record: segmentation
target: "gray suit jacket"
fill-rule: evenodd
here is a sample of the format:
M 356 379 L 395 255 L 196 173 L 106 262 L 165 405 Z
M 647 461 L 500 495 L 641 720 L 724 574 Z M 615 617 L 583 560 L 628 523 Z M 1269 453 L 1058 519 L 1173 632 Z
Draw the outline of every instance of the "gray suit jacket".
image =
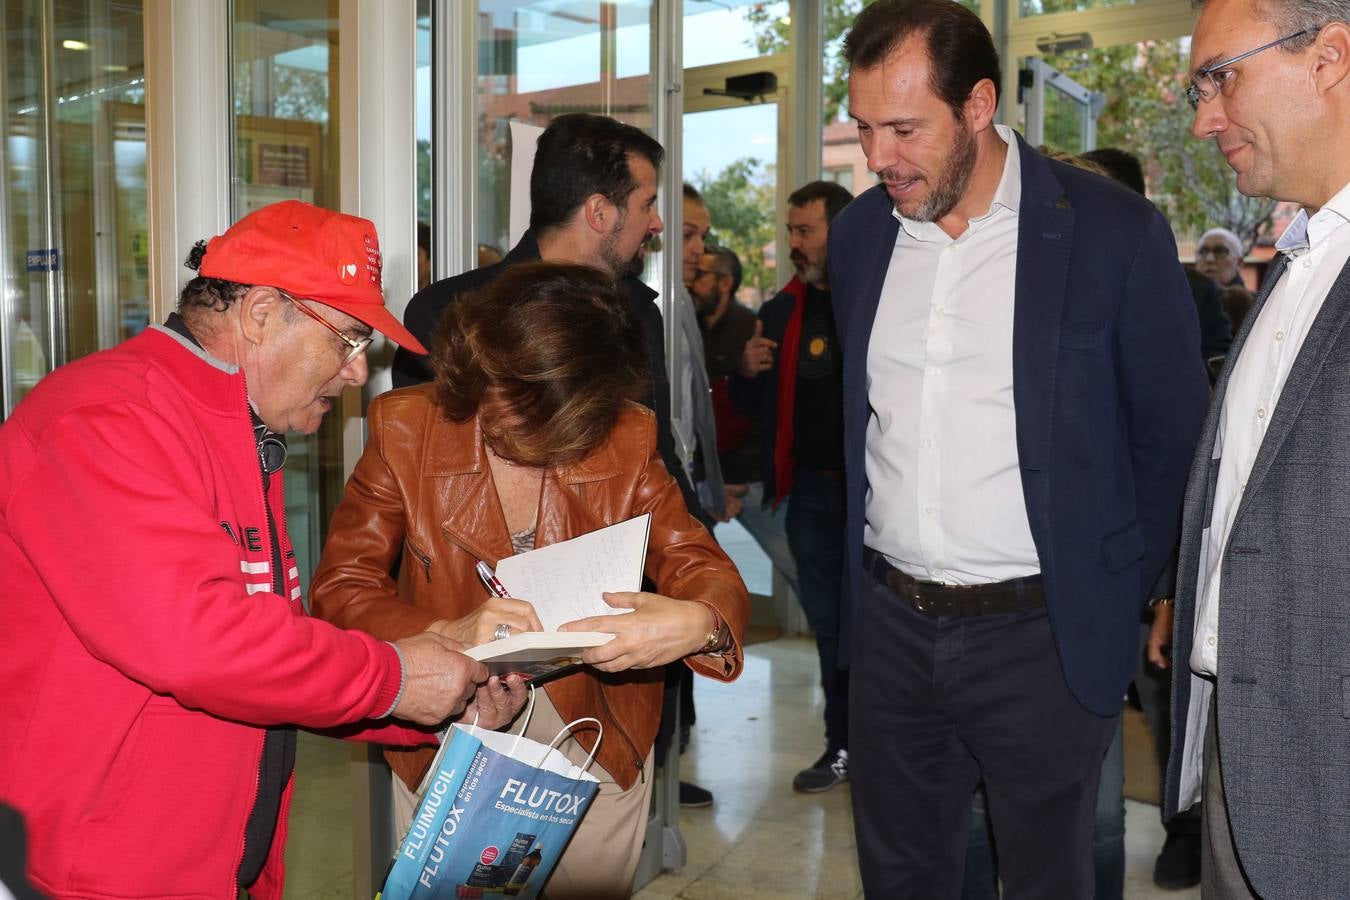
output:
M 1250 474 L 1221 563 L 1217 680 L 1218 737 L 1232 830 L 1242 865 L 1257 892 L 1266 900 L 1350 897 L 1350 439 L 1350 268 L 1339 274 L 1294 362 Z M 1210 523 L 1219 463 L 1212 459 L 1221 410 L 1232 367 L 1285 264 L 1280 256 L 1237 337 L 1218 381 L 1192 468 L 1185 500 L 1179 562 L 1172 699 L 1173 728 L 1164 814 L 1175 815 L 1192 680 L 1187 666 L 1192 649 L 1201 536 Z

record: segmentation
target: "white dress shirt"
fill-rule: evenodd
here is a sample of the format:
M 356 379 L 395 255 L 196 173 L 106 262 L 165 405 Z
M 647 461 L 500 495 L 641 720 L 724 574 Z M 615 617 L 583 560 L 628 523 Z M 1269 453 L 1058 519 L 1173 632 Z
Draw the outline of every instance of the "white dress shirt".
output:
M 1217 672 L 1221 562 L 1247 482 L 1287 378 L 1311 326 L 1336 279 L 1350 257 L 1350 188 L 1348 184 L 1311 217 L 1301 211 L 1278 240 L 1276 248 L 1290 258 L 1284 272 L 1270 293 L 1242 347 L 1228 380 L 1212 455 L 1219 465 L 1210 524 L 1201 537 L 1194 640 L 1189 661 L 1192 672 L 1212 678 Z M 1182 771 L 1181 808 L 1186 808 L 1189 796 L 1198 801 L 1202 783 L 1203 737 L 1211 684 L 1207 679 L 1193 678 Z
M 865 464 L 869 488 L 865 503 L 865 545 L 885 555 L 897 568 L 916 578 L 952 584 L 979 584 L 1039 573 L 1039 563 L 1026 512 L 1016 444 L 1012 347 L 1021 176 L 1018 147 L 1012 130 L 1000 125 L 995 129 L 1007 145 L 1005 168 L 988 212 L 970 220 L 968 230 L 953 240 L 934 223 L 911 221 L 894 212 L 900 223 L 867 351 L 867 387 L 871 412 L 866 435 Z

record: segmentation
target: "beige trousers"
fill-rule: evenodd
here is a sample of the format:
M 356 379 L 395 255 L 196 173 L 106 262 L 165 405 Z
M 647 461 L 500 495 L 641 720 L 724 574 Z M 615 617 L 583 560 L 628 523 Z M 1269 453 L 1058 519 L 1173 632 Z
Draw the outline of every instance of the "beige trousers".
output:
M 642 847 L 651 803 L 654 753 L 649 748 L 640 779 L 624 791 L 600 765 L 592 763 L 588 772 L 600 780 L 599 790 L 548 881 L 543 894 L 547 900 L 606 900 L 631 897 L 632 884 Z M 545 744 L 550 743 L 565 725 L 544 690 L 537 690 L 534 709 L 525 737 Z M 420 798 L 394 774 L 393 785 L 395 833 L 401 836 L 407 832 Z M 586 761 L 587 753 L 569 736 L 557 747 L 573 764 L 582 765 Z

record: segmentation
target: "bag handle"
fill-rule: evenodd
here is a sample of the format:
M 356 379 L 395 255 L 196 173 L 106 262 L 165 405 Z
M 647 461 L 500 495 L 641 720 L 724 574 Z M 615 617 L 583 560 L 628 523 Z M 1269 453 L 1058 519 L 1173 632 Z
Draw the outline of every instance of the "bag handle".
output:
M 535 701 L 535 687 L 531 684 L 527 686 L 529 691 L 528 701 L 524 716 L 522 718 L 520 729 L 516 736 L 518 741 L 523 736 L 528 726 L 532 713 Z M 474 718 L 466 728 L 472 733 L 478 730 L 479 712 L 476 708 Z M 443 743 L 448 736 L 451 729 L 447 727 L 439 736 Z M 514 752 L 515 744 L 513 744 L 512 751 Z
M 516 735 L 516 739 L 512 744 L 509 754 L 514 757 L 515 753 L 520 741 L 524 736 L 532 715 L 536 697 L 534 684 L 528 684 L 529 695 L 526 710 L 521 722 L 520 728 Z
M 573 728 L 579 724 L 588 722 L 595 724 L 599 732 L 597 739 L 585 762 L 580 768 L 583 773 L 591 765 L 597 752 L 603 737 L 603 726 L 598 719 L 591 717 L 583 717 L 574 720 L 564 726 L 546 748 L 544 756 L 541 760 L 539 766 L 541 767 L 549 751 L 554 750 L 565 736 L 570 735 Z

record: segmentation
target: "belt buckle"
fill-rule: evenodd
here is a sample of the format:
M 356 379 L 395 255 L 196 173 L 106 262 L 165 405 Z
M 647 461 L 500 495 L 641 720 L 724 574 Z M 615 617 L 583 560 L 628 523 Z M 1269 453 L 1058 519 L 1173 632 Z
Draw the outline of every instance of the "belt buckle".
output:
M 921 589 L 919 584 L 916 580 L 912 582 L 910 590 L 910 597 L 912 604 L 916 611 L 923 613 L 931 613 L 932 605 L 923 598 Z

